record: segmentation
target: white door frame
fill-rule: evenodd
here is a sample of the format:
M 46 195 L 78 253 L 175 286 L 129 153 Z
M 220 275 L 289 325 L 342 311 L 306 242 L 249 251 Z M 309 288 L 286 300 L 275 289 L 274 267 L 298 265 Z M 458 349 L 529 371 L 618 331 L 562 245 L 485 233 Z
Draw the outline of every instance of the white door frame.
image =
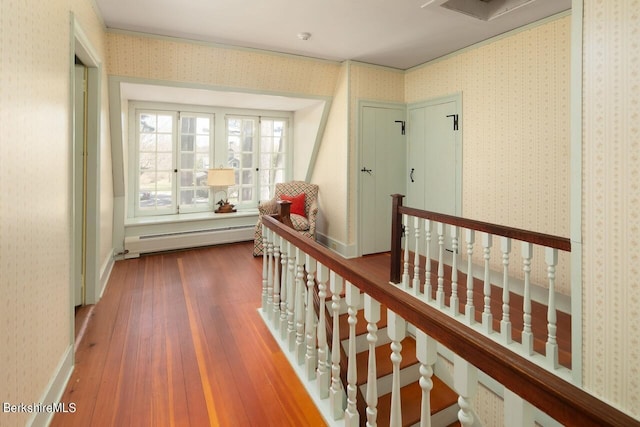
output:
M 366 107 L 394 109 L 400 109 L 404 110 L 406 119 L 407 105 L 403 103 L 385 102 L 363 100 L 358 101 L 358 108 L 356 132 L 357 149 L 355 151 L 356 161 L 354 166 L 356 170 L 355 175 L 357 194 L 357 202 L 355 208 L 355 214 L 356 222 L 355 226 L 356 236 L 356 252 L 355 256 L 359 257 L 362 256 L 362 240 L 363 232 L 362 209 L 362 188 L 361 175 L 358 170 L 357 166 L 360 165 L 362 159 L 363 139 L 362 124 L 363 126 L 363 109 Z M 389 197 L 389 208 L 391 211 L 391 197 Z M 398 124 L 398 132 L 401 132 L 400 124 Z
M 99 298 L 100 276 L 99 272 L 100 266 L 99 256 L 100 250 L 99 228 L 100 208 L 100 119 L 102 63 L 94 48 L 72 12 L 71 17 L 71 45 L 69 62 L 70 70 L 70 140 L 71 151 L 71 202 L 72 256 L 70 264 L 71 270 L 71 313 L 74 314 L 74 292 L 77 285 L 74 272 L 82 266 L 78 265 L 82 258 L 82 247 L 75 243 L 77 234 L 82 232 L 83 218 L 76 214 L 76 206 L 82 202 L 81 183 L 77 183 L 75 178 L 77 168 L 82 166 L 82 162 L 77 159 L 78 152 L 82 153 L 82 147 L 76 146 L 75 129 L 74 123 L 75 117 L 75 88 L 74 81 L 76 55 L 87 68 L 87 118 L 86 122 L 87 148 L 86 233 L 86 248 L 85 293 L 84 304 L 95 304 Z

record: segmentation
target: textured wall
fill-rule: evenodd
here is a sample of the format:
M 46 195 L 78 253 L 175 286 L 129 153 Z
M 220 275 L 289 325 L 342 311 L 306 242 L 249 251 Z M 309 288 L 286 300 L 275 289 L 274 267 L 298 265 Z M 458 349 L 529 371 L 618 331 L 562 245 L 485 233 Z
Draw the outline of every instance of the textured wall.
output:
M 584 385 L 588 390 L 640 418 L 640 255 L 640 71 L 640 0 L 584 0 L 583 115 L 583 266 L 584 312 L 583 325 Z
M 110 75 L 193 83 L 205 85 L 256 90 L 260 92 L 329 96 L 333 95 L 340 66 L 339 64 L 331 62 L 246 49 L 234 49 L 216 45 L 156 37 L 146 37 L 125 33 L 108 33 L 109 49 L 108 63 Z
M 32 0 L 14 1 L 2 0 L 0 18 L 0 125 L 2 131 L 0 147 L 0 289 L 2 304 L 0 314 L 0 401 L 15 403 L 39 402 L 71 341 L 72 319 L 70 303 L 71 222 L 70 203 L 71 168 L 70 163 L 70 11 L 74 12 L 98 50 L 103 46 L 102 25 L 89 1 L 54 0 L 46 2 Z M 24 425 L 30 414 L 0 414 L 0 426 Z M 107 245 L 111 246 L 110 222 L 104 229 Z M 110 165 L 105 175 L 110 179 Z M 105 209 L 110 210 L 110 200 Z
M 462 51 L 456 54 L 410 70 L 406 73 L 405 102 L 413 103 L 461 92 L 463 145 L 462 213 L 464 217 L 530 230 L 569 237 L 570 166 L 569 113 L 570 45 L 571 16 L 555 19 Z M 557 276 L 557 290 L 570 294 L 569 257 L 564 254 L 560 258 Z M 546 268 L 542 251 L 535 251 L 532 280 L 540 284 L 546 284 Z M 516 275 L 522 272 L 520 245 L 513 245 L 511 268 Z M 492 256 L 494 267 L 500 268 L 499 241 L 495 241 Z M 481 264 L 481 248 L 477 245 L 474 258 Z

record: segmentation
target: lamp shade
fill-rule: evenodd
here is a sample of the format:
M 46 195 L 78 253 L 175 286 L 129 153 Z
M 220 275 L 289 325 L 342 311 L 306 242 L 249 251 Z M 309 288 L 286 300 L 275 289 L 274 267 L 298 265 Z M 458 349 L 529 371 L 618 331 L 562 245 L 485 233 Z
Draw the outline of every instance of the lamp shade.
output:
M 219 168 L 215 169 L 208 169 L 207 184 L 209 186 L 226 187 L 230 186 L 235 185 L 235 174 L 234 169 L 230 168 Z

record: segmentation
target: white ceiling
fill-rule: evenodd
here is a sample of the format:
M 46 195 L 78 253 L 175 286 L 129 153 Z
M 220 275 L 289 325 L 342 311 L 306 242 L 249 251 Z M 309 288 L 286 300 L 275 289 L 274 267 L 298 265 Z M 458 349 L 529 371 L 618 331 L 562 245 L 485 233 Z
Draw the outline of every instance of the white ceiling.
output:
M 96 0 L 108 28 L 128 30 L 287 53 L 338 61 L 353 60 L 401 69 L 407 69 L 510 30 L 569 9 L 572 0 L 448 0 L 481 9 L 490 3 L 493 10 L 512 8 L 509 12 L 488 21 L 481 20 L 443 7 L 447 0 L 136 0 Z M 311 33 L 310 40 L 303 41 L 296 36 L 303 31 Z

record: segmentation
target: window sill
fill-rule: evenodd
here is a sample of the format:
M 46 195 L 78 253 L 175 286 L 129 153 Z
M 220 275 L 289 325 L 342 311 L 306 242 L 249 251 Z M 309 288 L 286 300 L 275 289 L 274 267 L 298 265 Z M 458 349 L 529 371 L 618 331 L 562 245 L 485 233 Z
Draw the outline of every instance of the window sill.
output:
M 236 212 L 219 214 L 212 211 L 206 212 L 189 213 L 168 215 L 146 216 L 125 219 L 125 227 L 132 226 L 136 226 L 168 224 L 203 222 L 226 220 L 250 217 L 255 217 L 257 219 L 259 212 L 257 208 L 251 209 L 243 209 Z

